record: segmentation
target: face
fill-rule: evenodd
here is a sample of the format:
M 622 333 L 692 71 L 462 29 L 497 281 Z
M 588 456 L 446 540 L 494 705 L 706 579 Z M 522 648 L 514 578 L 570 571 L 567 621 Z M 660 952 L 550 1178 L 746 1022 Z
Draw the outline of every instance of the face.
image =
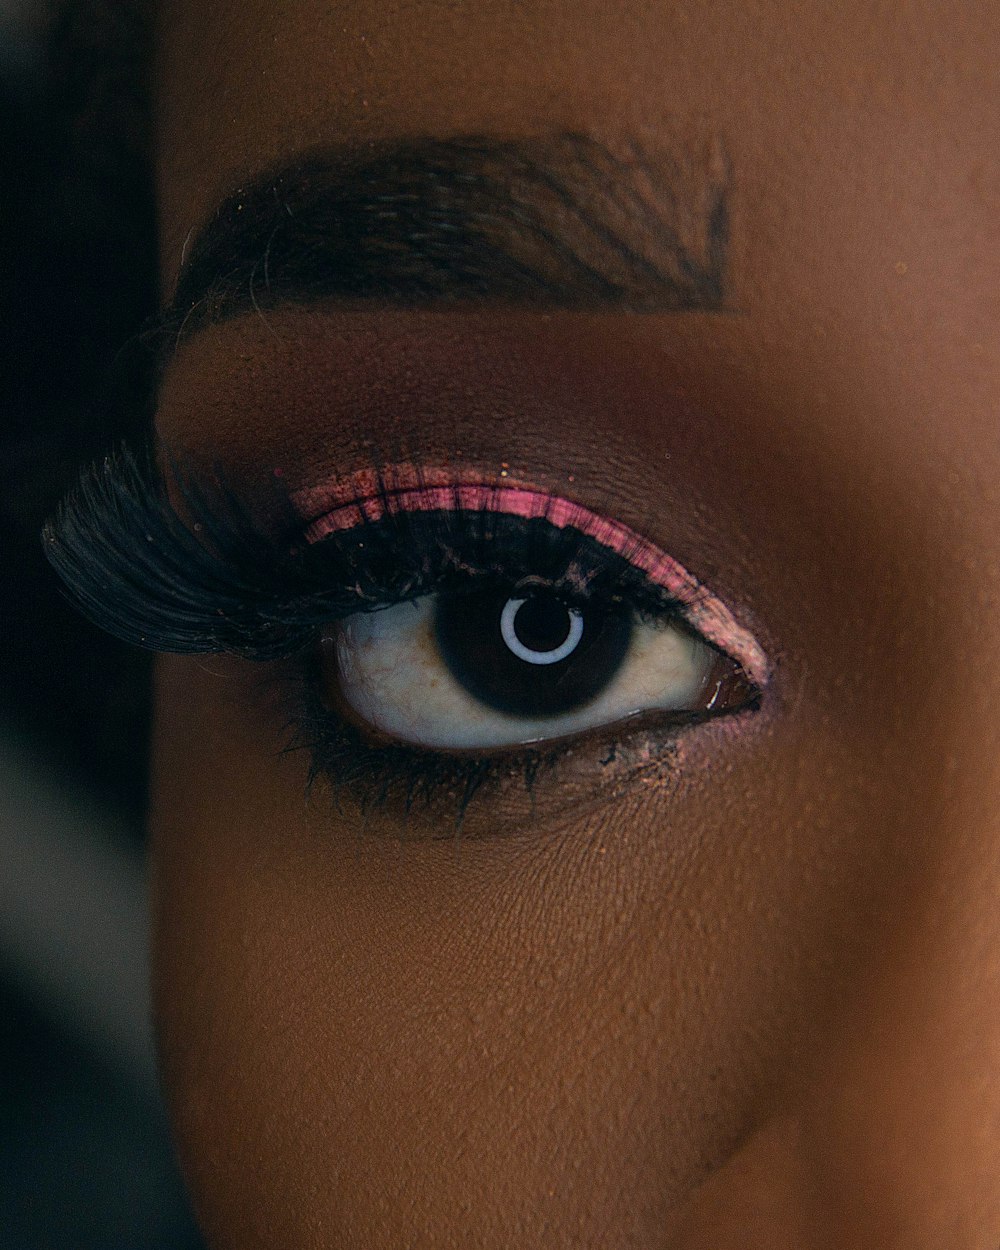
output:
M 171 0 L 160 15 L 159 168 L 164 283 L 186 323 L 164 377 L 156 424 L 165 449 L 200 469 L 216 464 L 256 516 L 290 500 L 312 554 L 333 551 L 364 579 L 377 546 L 391 574 L 435 564 L 416 602 L 313 622 L 306 682 L 289 677 L 287 661 L 168 656 L 159 663 L 154 802 L 155 985 L 163 1070 L 183 1163 L 211 1246 L 585 1246 L 700 1248 L 895 1246 L 993 1250 L 1000 1242 L 1000 817 L 1000 669 L 998 250 L 997 10 L 985 3 L 903 7 L 569 0 L 274 5 Z M 630 636 L 612 688 L 604 651 L 575 667 L 589 686 L 553 711 L 549 667 L 496 640 L 547 655 L 582 622 L 585 637 Z M 320 288 L 292 279 L 281 218 L 304 223 L 322 257 L 346 212 L 344 195 L 377 207 L 329 264 Z M 424 212 L 434 187 L 467 230 L 437 239 L 442 278 L 404 222 L 411 191 Z M 289 685 L 308 686 L 314 723 L 350 723 L 353 737 L 286 753 Z M 555 548 L 567 542 L 614 592 L 601 603 L 542 586 Z M 454 589 L 484 557 L 483 515 L 502 519 L 500 591 Z M 445 566 L 462 611 L 440 608 Z M 394 270 L 403 236 L 419 277 Z M 504 659 L 493 693 L 475 686 Z M 250 281 L 223 282 L 250 256 Z

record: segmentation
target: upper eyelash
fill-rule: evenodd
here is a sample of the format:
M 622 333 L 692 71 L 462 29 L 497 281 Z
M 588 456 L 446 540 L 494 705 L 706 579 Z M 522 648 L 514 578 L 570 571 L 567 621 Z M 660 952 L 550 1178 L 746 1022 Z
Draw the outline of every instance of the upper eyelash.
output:
M 351 614 L 488 578 L 508 585 L 549 568 L 563 593 L 582 602 L 611 597 L 651 616 L 679 618 L 737 661 L 755 684 L 761 686 L 766 662 L 754 639 L 685 571 L 634 532 L 569 501 L 505 484 L 459 483 L 446 487 L 419 478 L 401 483 L 396 469 L 281 500 L 277 533 L 265 532 L 219 476 L 206 486 L 175 466 L 173 472 L 187 520 L 178 514 L 150 454 L 141 459 L 125 448 L 88 471 L 43 532 L 48 557 L 85 614 L 101 627 L 128 642 L 154 650 L 184 653 L 226 652 L 264 661 L 292 655 L 309 645 L 321 625 Z M 331 511 L 312 519 L 303 542 L 301 512 L 323 500 L 354 513 L 351 525 L 323 526 Z M 511 490 L 529 498 L 530 516 L 504 511 Z M 658 557 L 671 574 L 659 585 L 642 566 Z M 618 551 L 599 540 L 613 532 Z M 429 511 L 428 500 L 448 509 Z
M 94 623 L 125 642 L 152 650 L 180 653 L 236 652 L 268 658 L 288 653 L 288 638 L 258 638 L 258 645 L 243 646 L 263 630 L 252 605 L 264 588 L 280 576 L 283 563 L 276 545 L 254 526 L 234 495 L 220 486 L 210 494 L 187 475 L 175 474 L 191 521 L 187 525 L 176 512 L 149 448 L 137 457 L 128 447 L 122 447 L 85 471 L 42 531 L 45 554 L 82 612 Z

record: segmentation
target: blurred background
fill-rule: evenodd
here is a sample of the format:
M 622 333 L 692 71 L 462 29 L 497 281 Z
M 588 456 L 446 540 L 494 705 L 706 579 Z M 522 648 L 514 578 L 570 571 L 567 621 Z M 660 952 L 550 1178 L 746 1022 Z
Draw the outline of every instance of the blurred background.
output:
M 149 27 L 146 0 L 0 0 L 0 461 L 6 475 L 0 498 L 0 1246 L 4 1250 L 144 1250 L 199 1247 L 175 1167 L 155 1078 L 146 983 L 146 928 L 143 846 L 149 704 L 149 660 L 101 636 L 76 617 L 64 602 L 41 553 L 38 530 L 82 464 L 148 423 L 152 364 L 140 331 L 156 307 L 155 226 L 150 172 Z

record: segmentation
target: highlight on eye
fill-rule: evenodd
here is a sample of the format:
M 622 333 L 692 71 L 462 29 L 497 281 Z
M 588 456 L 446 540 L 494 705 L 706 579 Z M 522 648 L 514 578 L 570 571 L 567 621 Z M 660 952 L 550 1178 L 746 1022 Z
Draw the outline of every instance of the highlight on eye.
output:
M 451 467 L 396 466 L 366 470 L 269 502 L 267 524 L 216 475 L 210 482 L 175 468 L 171 475 L 182 519 L 154 462 L 123 451 L 87 473 L 44 532 L 47 556 L 86 615 L 116 636 L 149 649 L 179 653 L 222 653 L 276 663 L 285 680 L 289 746 L 308 750 L 310 782 L 320 776 L 360 794 L 364 802 L 398 803 L 402 810 L 445 796 L 462 814 L 475 793 L 520 775 L 529 788 L 573 746 L 592 738 L 601 751 L 639 729 L 666 741 L 700 722 L 757 708 L 767 679 L 767 659 L 756 640 L 723 603 L 669 555 L 624 524 L 502 473 L 494 478 Z

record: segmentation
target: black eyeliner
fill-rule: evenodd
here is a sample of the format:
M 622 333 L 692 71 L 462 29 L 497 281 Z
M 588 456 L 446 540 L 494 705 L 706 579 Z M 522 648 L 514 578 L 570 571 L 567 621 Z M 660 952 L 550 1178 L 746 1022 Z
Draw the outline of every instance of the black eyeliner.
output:
M 474 584 L 514 585 L 523 578 L 541 576 L 570 600 L 619 602 L 648 615 L 684 617 L 684 606 L 625 559 L 574 530 L 556 527 L 545 520 L 455 507 L 432 513 L 393 513 L 311 544 L 303 541 L 301 523 L 288 501 L 275 497 L 277 517 L 266 531 L 218 473 L 208 484 L 173 466 L 183 519 L 171 499 L 151 453 L 138 456 L 124 448 L 87 470 L 42 534 L 47 557 L 82 613 L 103 629 L 128 643 L 155 651 L 184 654 L 227 653 L 263 662 L 291 655 L 309 643 L 321 626 L 359 611 L 370 611 L 437 591 L 458 592 Z

